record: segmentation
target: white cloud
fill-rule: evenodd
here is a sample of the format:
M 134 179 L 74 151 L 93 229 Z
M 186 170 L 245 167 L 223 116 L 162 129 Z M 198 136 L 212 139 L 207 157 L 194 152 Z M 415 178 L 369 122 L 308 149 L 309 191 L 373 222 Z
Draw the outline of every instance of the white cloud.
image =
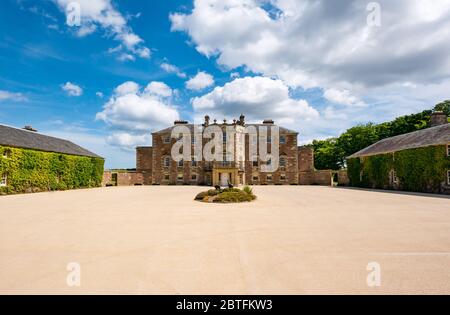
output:
M 352 93 L 348 90 L 328 89 L 324 91 L 324 98 L 325 98 L 331 102 L 338 104 L 340 104 L 350 106 L 365 106 L 366 104 L 357 97 L 351 94 Z
M 104 94 L 102 92 L 98 91 L 97 93 L 96 91 L 96 96 L 100 98 L 103 98 Z
M 120 48 L 126 50 L 128 54 L 133 54 L 143 58 L 147 58 L 150 57 L 150 50 L 142 44 L 145 42 L 136 34 L 133 31 L 127 23 L 127 19 L 117 10 L 111 2 L 111 0 L 78 0 L 75 2 L 80 3 L 81 25 L 77 30 L 77 36 L 82 37 L 86 36 L 96 31 L 99 27 L 105 30 L 107 35 L 122 43 Z M 67 6 L 74 0 L 53 0 L 61 11 L 66 12 Z
M 169 125 L 173 124 L 173 121 L 179 119 L 179 114 L 175 106 L 171 104 L 171 98 L 167 96 L 170 93 L 159 83 L 150 83 L 144 91 L 141 91 L 141 87 L 135 82 L 128 81 L 120 85 L 114 90 L 114 94 L 103 107 L 103 110 L 96 115 L 96 120 L 100 120 L 106 123 L 113 130 L 119 130 L 131 133 L 137 136 L 150 133 L 152 131 L 165 128 Z
M 130 151 L 134 151 L 137 146 L 144 145 L 149 145 L 151 142 L 151 137 L 150 133 L 146 134 L 135 134 L 127 132 L 115 132 L 106 137 L 106 142 L 111 145 L 119 147 Z
M 368 13 L 366 8 L 367 2 L 352 0 L 333 1 L 319 0 L 195 0 L 192 11 L 188 13 L 174 13 L 170 15 L 172 31 L 181 31 L 188 34 L 191 42 L 200 54 L 216 57 L 218 65 L 228 70 L 240 68 L 268 77 L 278 78 L 291 88 L 299 88 L 307 94 L 309 88 L 319 88 L 324 91 L 324 97 L 333 103 L 328 107 L 320 110 L 322 114 L 319 118 L 304 123 L 297 122 L 308 138 L 335 135 L 356 123 L 371 121 L 382 121 L 432 107 L 437 102 L 448 98 L 450 82 L 450 0 L 438 0 L 430 2 L 419 0 L 379 0 L 381 7 L 381 27 L 369 27 L 366 22 Z M 218 101 L 211 96 L 197 100 L 201 106 L 215 108 Z
M 147 93 L 163 97 L 168 97 L 172 96 L 173 92 L 171 88 L 163 82 L 158 82 L 154 81 L 150 83 L 149 83 L 143 92 Z
M 291 97 L 289 91 L 289 87 L 280 80 L 271 79 L 266 77 L 245 77 L 243 78 L 238 78 L 222 86 L 214 88 L 211 92 L 200 97 L 196 97 L 192 99 L 192 104 L 196 114 L 196 120 L 208 113 L 213 118 L 221 119 L 223 118 L 232 119 L 238 117 L 241 113 L 245 113 L 248 122 L 261 122 L 262 120 L 270 118 L 275 120 L 279 124 L 295 128 L 299 127 L 297 123 L 314 119 L 319 118 L 319 113 L 304 100 L 298 100 Z
M 162 69 L 168 73 L 173 73 L 177 75 L 177 76 L 181 78 L 185 78 L 187 77 L 185 73 L 180 70 L 179 68 L 174 65 L 167 63 L 163 63 L 160 65 L 161 69 Z
M 65 84 L 61 86 L 62 90 L 63 90 L 70 96 L 81 96 L 83 93 L 83 89 L 79 86 L 70 82 L 66 82 Z
M 27 98 L 21 93 L 16 93 L 4 90 L 0 90 L 0 102 L 3 101 L 8 100 L 17 102 L 22 101 L 27 101 Z
M 186 83 L 186 88 L 197 91 L 204 89 L 207 87 L 214 85 L 214 80 L 213 76 L 205 72 L 202 71 L 197 73 L 194 77 L 190 78 Z

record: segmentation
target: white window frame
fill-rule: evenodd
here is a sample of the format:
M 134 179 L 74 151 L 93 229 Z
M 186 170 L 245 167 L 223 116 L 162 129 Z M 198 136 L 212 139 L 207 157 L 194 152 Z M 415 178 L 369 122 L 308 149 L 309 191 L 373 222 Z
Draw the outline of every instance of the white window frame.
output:
M 177 181 L 183 181 L 184 179 L 184 174 L 182 173 L 178 173 L 177 176 Z M 180 176 L 181 174 L 181 178 Z
M 252 177 L 252 181 L 259 181 L 259 176 L 257 175 L 253 175 Z
M 450 170 L 447 170 L 447 185 L 450 185 Z
M 286 175 L 284 174 L 280 174 L 280 181 L 286 181 Z
M 194 173 L 192 174 L 191 175 L 191 181 L 197 181 L 198 177 L 199 176 L 195 173 Z M 195 178 L 192 177 L 196 176 L 195 177 Z
M 165 136 L 163 140 L 163 143 L 166 144 L 170 144 L 171 142 L 171 137 L 169 136 Z
M 7 174 L 6 173 L 2 174 L 2 175 L 0 179 L 0 187 L 5 187 L 7 186 L 8 178 Z
M 280 137 L 279 144 L 286 144 L 286 136 L 285 135 L 281 135 Z
M 272 174 L 268 174 L 266 175 L 266 179 L 268 182 L 272 182 L 273 180 L 273 175 Z

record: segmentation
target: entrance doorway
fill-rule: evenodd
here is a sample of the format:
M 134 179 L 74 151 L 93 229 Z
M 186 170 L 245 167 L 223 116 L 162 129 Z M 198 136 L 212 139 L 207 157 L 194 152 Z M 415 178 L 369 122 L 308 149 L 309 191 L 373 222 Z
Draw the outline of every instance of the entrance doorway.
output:
M 221 181 L 221 186 L 225 187 L 226 185 L 227 187 L 230 181 L 230 177 L 231 177 L 229 173 L 220 173 Z

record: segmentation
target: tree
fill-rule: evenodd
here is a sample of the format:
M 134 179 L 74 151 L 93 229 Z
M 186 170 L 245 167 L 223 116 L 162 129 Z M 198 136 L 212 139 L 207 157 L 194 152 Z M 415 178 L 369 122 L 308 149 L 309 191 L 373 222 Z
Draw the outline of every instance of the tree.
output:
M 450 100 L 446 100 L 436 105 L 434 108 L 435 111 L 443 111 L 449 118 L 450 114 Z

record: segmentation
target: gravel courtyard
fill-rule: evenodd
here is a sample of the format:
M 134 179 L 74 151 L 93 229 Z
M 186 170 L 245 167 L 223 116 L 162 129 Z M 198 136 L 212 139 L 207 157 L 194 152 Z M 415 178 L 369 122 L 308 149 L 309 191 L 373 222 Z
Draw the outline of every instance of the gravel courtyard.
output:
M 0 197 L 0 294 L 56 293 L 67 294 L 94 293 L 118 294 L 332 294 L 343 293 L 370 294 L 435 293 L 450 294 L 450 199 L 442 196 L 418 195 L 313 186 L 262 186 L 253 188 L 259 199 L 252 203 L 236 205 L 208 204 L 193 201 L 194 195 L 205 187 L 144 186 L 140 187 L 117 187 Z M 381 271 L 381 287 L 368 287 L 366 279 L 369 273 L 366 266 L 372 262 L 380 263 Z M 67 286 L 67 265 L 75 261 L 81 268 L 81 286 Z

